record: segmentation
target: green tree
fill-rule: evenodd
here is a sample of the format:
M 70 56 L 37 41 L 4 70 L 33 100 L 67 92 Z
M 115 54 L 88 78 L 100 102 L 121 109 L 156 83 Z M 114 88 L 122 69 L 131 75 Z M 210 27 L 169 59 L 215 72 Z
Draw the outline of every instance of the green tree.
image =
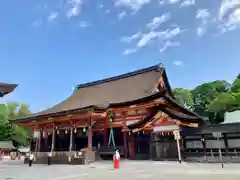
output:
M 15 145 L 18 146 L 27 145 L 28 141 L 28 139 L 30 136 L 30 129 L 23 127 L 15 125 L 9 125 L 11 124 L 11 120 L 14 119 L 20 118 L 28 115 L 31 113 L 29 109 L 28 105 L 24 104 L 20 104 L 15 102 L 8 102 L 10 103 L 0 105 L 0 140 L 12 140 Z
M 240 73 L 234 81 L 231 88 L 231 91 L 237 93 L 239 92 L 240 94 Z
M 5 104 L 0 104 L 0 141 L 7 140 L 11 140 L 12 132 L 10 124 L 8 120 L 7 107 L 6 108 Z
M 194 104 L 193 101 L 192 93 L 189 90 L 181 88 L 177 88 L 173 89 L 173 92 L 177 102 L 182 105 L 188 108 L 192 108 Z
M 229 92 L 231 86 L 228 82 L 221 80 L 217 80 L 217 81 L 205 83 L 197 87 L 191 91 L 192 93 L 194 105 L 194 111 L 200 115 L 205 117 L 209 117 L 210 115 L 208 110 L 208 106 L 220 95 L 223 93 L 228 92 Z
M 224 93 L 223 93 L 216 98 L 209 106 L 208 109 L 212 112 L 218 113 L 219 112 L 225 112 L 229 110 L 234 106 L 236 99 L 234 93 L 228 92 Z
M 231 87 L 229 91 L 221 94 L 217 97 L 210 103 L 208 107 L 208 111 L 212 112 L 215 114 L 223 114 L 228 111 L 228 112 L 240 109 L 240 76 L 239 74 L 230 87 Z

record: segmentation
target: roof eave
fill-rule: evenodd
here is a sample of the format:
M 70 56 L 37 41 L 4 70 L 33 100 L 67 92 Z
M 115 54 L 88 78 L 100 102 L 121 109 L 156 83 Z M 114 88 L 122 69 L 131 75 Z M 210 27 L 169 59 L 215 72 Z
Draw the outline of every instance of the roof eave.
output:
M 94 105 L 82 108 L 76 109 L 69 111 L 63 111 L 56 113 L 49 114 L 32 117 L 28 118 L 29 117 L 18 119 L 13 120 L 10 122 L 15 123 L 19 123 L 31 121 L 38 121 L 36 120 L 52 117 L 61 116 L 66 115 L 70 113 L 77 113 L 85 111 L 104 111 L 108 109 L 109 108 L 117 108 L 125 106 L 130 106 L 135 104 L 142 103 L 163 97 L 165 93 L 165 90 L 164 90 L 154 94 L 153 94 L 149 96 L 138 99 L 132 101 L 128 101 L 120 103 L 116 103 L 101 105 Z

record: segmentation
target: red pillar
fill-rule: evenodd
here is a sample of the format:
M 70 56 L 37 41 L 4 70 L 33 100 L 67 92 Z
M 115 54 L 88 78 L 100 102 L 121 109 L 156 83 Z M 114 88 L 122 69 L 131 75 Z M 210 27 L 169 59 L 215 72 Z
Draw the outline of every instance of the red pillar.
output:
M 129 137 L 129 151 L 130 159 L 133 160 L 134 158 L 135 147 L 134 146 L 134 137 L 135 136 L 131 135 Z
M 127 129 L 126 122 L 125 115 L 123 115 L 122 125 L 123 135 L 124 149 L 124 155 L 126 159 L 127 157 L 127 136 L 126 127 Z
M 105 120 L 104 124 L 105 122 L 104 127 L 104 147 L 107 147 L 108 145 L 108 118 L 105 118 Z
M 92 149 L 92 118 L 90 114 L 89 122 L 87 123 L 89 123 L 88 128 L 88 149 Z

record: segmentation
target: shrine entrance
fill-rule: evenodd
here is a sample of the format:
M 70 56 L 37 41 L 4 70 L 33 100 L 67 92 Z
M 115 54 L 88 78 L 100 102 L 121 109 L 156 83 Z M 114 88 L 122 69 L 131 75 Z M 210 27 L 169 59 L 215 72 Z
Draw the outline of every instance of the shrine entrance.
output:
M 149 160 L 151 156 L 150 156 L 151 132 L 146 132 L 142 131 L 135 134 L 131 135 L 131 137 L 129 141 L 129 153 L 130 159 L 141 160 Z
M 178 160 L 177 144 L 175 138 L 174 140 L 174 135 L 171 133 L 167 133 L 164 135 L 158 134 L 154 134 L 152 138 L 153 138 L 151 145 L 151 156 L 153 160 Z

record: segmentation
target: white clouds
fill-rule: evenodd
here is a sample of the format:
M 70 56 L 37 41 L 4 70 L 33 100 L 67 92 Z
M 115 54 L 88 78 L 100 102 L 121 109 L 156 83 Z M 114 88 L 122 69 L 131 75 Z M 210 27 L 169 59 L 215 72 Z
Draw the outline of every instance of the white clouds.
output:
M 80 21 L 79 24 L 80 29 L 81 28 L 85 28 L 91 26 L 89 24 L 84 21 Z
M 69 7 L 66 14 L 68 16 L 66 17 L 71 17 L 78 16 L 80 12 L 82 3 L 82 0 L 71 0 L 67 2 L 67 6 Z
M 206 27 L 202 26 L 203 27 L 198 27 L 197 30 L 197 35 L 200 36 L 204 35 L 206 32 Z
M 170 39 L 178 35 L 182 32 L 186 30 L 183 30 L 181 31 L 180 27 L 176 27 L 172 29 L 168 29 L 168 30 L 164 32 L 164 35 L 165 39 Z
M 229 15 L 229 16 L 225 22 L 219 25 L 220 31 L 221 29 L 221 33 L 223 33 L 234 30 L 238 27 L 240 26 L 240 8 L 236 9 Z
M 124 50 L 123 54 L 126 55 L 130 55 L 128 54 L 134 53 L 138 50 L 136 49 L 127 49 L 125 50 Z
M 238 25 L 240 22 L 240 8 L 237 9 L 236 8 L 230 16 L 229 15 L 228 21 L 228 25 L 232 26 L 233 25 Z
M 129 37 L 123 37 L 121 38 L 121 42 L 128 43 L 132 42 L 134 40 L 139 38 L 140 36 L 141 38 L 141 34 L 142 33 L 138 32 Z
M 142 38 L 138 41 L 137 46 L 139 48 L 140 48 L 144 47 L 150 43 L 150 41 L 159 36 L 159 34 L 160 33 L 156 32 L 151 31 L 151 32 L 143 34 L 141 37 Z
M 240 0 L 223 0 L 221 4 L 221 6 L 219 12 L 219 19 L 222 20 L 224 16 L 225 16 L 228 11 L 232 9 L 238 5 L 240 5 Z
M 171 47 L 175 47 L 180 46 L 180 42 L 174 42 L 167 40 L 162 48 L 160 49 L 160 53 L 165 51 L 166 50 Z
M 36 20 L 33 22 L 33 26 L 38 27 L 42 25 L 42 21 L 38 20 Z
M 180 2 L 180 0 L 168 0 L 169 5 L 170 4 L 174 4 Z
M 105 9 L 105 14 L 107 14 L 111 12 L 108 8 L 106 11 Z
M 223 0 L 220 7 L 219 12 L 219 16 L 218 20 L 220 23 L 218 27 L 220 29 L 221 33 L 223 33 L 234 30 L 235 29 L 240 26 L 240 7 L 239 9 L 240 4 L 240 0 Z
M 182 66 L 183 64 L 183 62 L 179 60 L 176 60 L 172 63 L 177 66 Z
M 196 18 L 199 19 L 203 19 L 203 20 L 209 17 L 210 17 L 210 12 L 206 9 L 200 9 L 197 11 Z
M 199 36 L 203 36 L 201 35 L 205 34 L 209 21 L 210 17 L 210 13 L 209 10 L 205 9 L 199 9 L 196 14 L 196 18 L 199 22 L 200 20 L 199 26 L 197 28 L 197 35 Z
M 195 0 L 185 0 L 181 3 L 180 7 L 187 7 L 195 4 Z
M 132 40 L 137 40 L 134 48 L 128 49 L 125 51 L 124 52 L 125 55 L 135 52 L 145 47 L 150 45 L 153 41 L 154 42 L 159 45 L 163 47 L 160 50 L 160 52 L 162 52 L 171 47 L 181 46 L 179 42 L 174 42 L 173 39 L 181 33 L 184 32 L 179 26 L 178 26 L 162 31 L 156 31 L 150 30 L 149 32 L 145 33 L 141 33 L 139 32 L 129 37 L 125 37 L 121 39 L 122 42 L 126 42 L 128 43 L 134 41 Z
M 155 17 L 145 26 L 148 28 L 153 30 L 157 28 L 163 23 L 169 20 L 170 18 L 170 13 L 164 13 L 163 15 L 156 17 Z
M 119 20 L 120 20 L 126 16 L 127 15 L 126 12 L 122 12 L 117 15 Z
M 55 20 L 58 16 L 58 12 L 51 12 L 49 16 L 48 17 L 48 21 L 50 21 Z
M 161 0 L 158 2 L 160 6 L 164 5 L 165 3 L 165 1 L 163 0 Z
M 124 7 L 130 9 L 134 11 L 138 11 L 142 6 L 147 4 L 151 1 L 149 0 L 116 0 L 114 4 L 115 4 L 116 7 Z
M 99 8 L 101 9 L 105 7 L 104 6 L 103 4 L 99 4 L 98 7 Z

